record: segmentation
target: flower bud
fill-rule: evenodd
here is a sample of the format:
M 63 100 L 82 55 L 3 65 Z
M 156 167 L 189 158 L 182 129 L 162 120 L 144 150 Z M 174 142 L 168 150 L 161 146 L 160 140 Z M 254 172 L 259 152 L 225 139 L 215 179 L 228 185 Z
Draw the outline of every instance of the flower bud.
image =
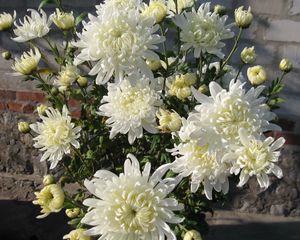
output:
M 291 62 L 290 63 L 289 59 L 283 58 L 285 59 L 282 59 L 279 65 L 279 67 L 281 71 L 286 73 L 290 72 L 293 68 L 293 66 Z
M 16 12 L 14 10 L 14 15 L 12 15 L 8 13 L 4 12 L 1 14 L 0 15 L 0 31 L 4 31 L 10 29 L 12 26 L 15 20 L 16 16 Z
M 146 63 L 152 71 L 155 71 L 161 68 L 162 66 L 161 61 L 159 60 L 146 60 Z
M 64 12 L 62 12 L 58 9 L 57 8 L 55 13 L 51 15 L 51 17 L 55 25 L 59 28 L 64 31 L 68 30 L 74 27 L 75 25 L 75 19 L 73 15 L 73 12 L 68 13 Z
M 167 7 L 163 1 L 157 0 L 152 0 L 154 1 L 150 1 L 149 5 L 145 7 L 145 9 L 141 12 L 142 16 L 151 17 L 152 17 L 155 19 L 156 23 L 160 23 L 165 17 L 167 14 Z
M 58 88 L 56 87 L 52 87 L 51 92 L 52 95 L 55 96 L 59 93 Z
M 80 76 L 79 76 L 76 81 L 77 81 L 78 85 L 83 88 L 87 87 L 88 83 L 88 79 L 86 77 Z
M 248 68 L 247 73 L 248 78 L 252 85 L 259 85 L 263 83 L 267 80 L 267 74 L 265 70 L 262 66 L 258 65 L 253 67 Z
M 254 63 L 254 62 L 256 58 L 256 53 L 254 49 L 254 47 L 245 47 L 241 53 L 241 58 L 242 62 L 246 64 L 250 64 Z
M 91 240 L 91 237 L 84 234 L 85 230 L 86 229 L 82 229 L 80 228 L 78 229 L 72 230 L 71 232 L 64 236 L 63 235 L 63 239 L 70 240 Z
M 208 92 L 209 90 L 208 86 L 206 84 L 202 84 L 199 88 L 198 91 L 204 94 Z
M 174 111 L 172 112 L 165 110 L 161 109 L 160 109 L 158 114 L 157 112 L 157 116 L 159 120 L 159 129 L 160 129 L 164 132 L 174 132 L 179 130 L 181 126 L 181 119 L 178 113 Z
M 216 13 L 220 16 L 222 16 L 226 14 L 226 7 L 222 5 L 218 4 L 214 6 L 214 12 Z
M 248 10 L 243 10 L 244 7 L 242 6 L 235 10 L 235 21 L 238 27 L 243 29 L 247 28 L 251 25 L 253 18 L 253 14 L 251 12 L 251 7 L 248 8 Z
M 18 128 L 19 132 L 23 133 L 25 134 L 30 132 L 30 128 L 28 123 L 26 122 L 19 122 L 18 124 Z
M 40 116 L 44 116 L 46 113 L 46 111 L 48 108 L 49 107 L 43 104 L 40 104 L 39 107 L 38 105 L 36 109 L 37 111 Z
M 2 53 L 2 55 L 3 59 L 8 60 L 10 60 L 12 55 L 11 54 L 9 51 L 6 51 Z
M 51 175 L 45 175 L 43 178 L 43 182 L 44 186 L 51 185 L 49 184 L 54 184 L 55 182 L 55 180 L 53 176 Z
M 81 210 L 80 208 L 73 208 L 71 209 L 66 209 L 65 214 L 66 212 L 66 215 L 70 218 L 74 218 L 78 216 L 80 214 Z
M 195 230 L 191 230 L 187 232 L 186 232 L 184 236 L 183 240 L 202 240 L 201 234 L 197 231 Z
M 39 192 L 35 192 L 36 198 L 37 199 L 33 201 L 33 204 L 38 205 L 42 208 L 41 212 L 43 214 L 36 217 L 38 218 L 43 218 L 47 216 L 51 213 L 54 212 L 56 213 L 60 211 L 63 207 L 65 197 L 64 193 L 62 189 L 59 185 L 55 184 L 51 184 L 46 186 Z

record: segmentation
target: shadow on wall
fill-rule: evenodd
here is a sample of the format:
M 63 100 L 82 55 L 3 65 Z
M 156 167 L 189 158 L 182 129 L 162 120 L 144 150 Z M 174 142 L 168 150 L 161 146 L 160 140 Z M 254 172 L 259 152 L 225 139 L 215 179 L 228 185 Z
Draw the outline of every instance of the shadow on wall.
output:
M 67 224 L 68 219 L 63 211 L 57 214 L 50 214 L 47 218 L 41 219 L 36 219 L 36 216 L 39 215 L 40 209 L 39 207 L 34 205 L 30 202 L 10 201 L 0 201 L 0 210 L 1 214 L 0 227 L 0 239 L 3 240 L 56 240 L 60 239 L 71 230 Z

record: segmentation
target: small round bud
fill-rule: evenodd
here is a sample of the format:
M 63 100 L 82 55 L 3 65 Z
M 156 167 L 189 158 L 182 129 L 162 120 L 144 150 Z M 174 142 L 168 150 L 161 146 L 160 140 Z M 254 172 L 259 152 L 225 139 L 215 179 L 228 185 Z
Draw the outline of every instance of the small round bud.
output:
M 204 94 L 208 92 L 209 90 L 208 86 L 206 84 L 202 84 L 199 88 L 198 91 Z
M 81 210 L 80 208 L 73 208 L 71 209 L 66 209 L 65 214 L 66 212 L 66 215 L 70 218 L 74 218 L 78 216 L 80 214 Z
M 186 232 L 184 236 L 183 240 L 202 240 L 201 234 L 197 231 L 195 230 L 191 230 L 187 232 Z
M 147 5 L 143 11 L 142 11 L 141 15 L 147 17 L 152 17 L 155 19 L 156 23 L 160 23 L 166 16 L 167 14 L 167 10 L 168 10 L 166 5 L 165 5 L 164 1 L 158 0 L 151 0 L 148 6 Z
M 48 108 L 49 107 L 43 104 L 40 104 L 36 109 L 39 115 L 44 116 L 46 113 L 46 111 Z
M 55 13 L 51 15 L 51 17 L 55 25 L 60 29 L 64 31 L 68 30 L 74 27 L 75 25 L 75 19 L 73 15 L 73 12 L 68 13 L 64 12 L 62 12 L 58 9 L 57 8 Z
M 226 14 L 226 7 L 222 5 L 218 4 L 214 6 L 214 12 L 216 13 L 220 16 L 222 16 Z
M 245 64 L 250 64 L 254 63 L 254 62 L 256 59 L 256 53 L 254 49 L 254 47 L 245 47 L 241 53 L 240 57 L 241 57 L 242 62 Z
M 243 10 L 244 7 L 242 6 L 235 10 L 235 21 L 238 27 L 243 29 L 248 28 L 251 24 L 253 20 L 253 14 L 251 12 L 251 7 L 248 8 L 248 10 Z
M 267 80 L 267 74 L 265 70 L 262 66 L 258 65 L 253 67 L 248 68 L 247 73 L 248 78 L 252 85 L 259 85 L 263 83 Z
M 281 71 L 286 73 L 290 72 L 293 68 L 293 66 L 291 62 L 290 63 L 289 59 L 283 58 L 285 59 L 282 59 L 279 65 L 279 67 Z
M 25 134 L 30 132 L 30 128 L 28 123 L 26 122 L 19 122 L 18 124 L 18 128 L 19 132 L 23 133 Z
M 10 60 L 12 55 L 11 54 L 9 51 L 6 51 L 2 53 L 2 55 L 3 59 L 8 60 Z
M 52 87 L 51 92 L 52 95 L 54 96 L 58 95 L 59 92 L 57 87 Z
M 45 175 L 43 178 L 43 182 L 44 186 L 51 185 L 49 184 L 54 184 L 55 182 L 55 180 L 53 176 L 51 175 Z
M 146 60 L 146 63 L 152 71 L 155 71 L 161 68 L 162 66 L 161 61 L 159 60 Z
M 80 87 L 84 88 L 88 86 L 88 79 L 86 77 L 80 76 L 77 78 L 77 83 L 78 83 Z

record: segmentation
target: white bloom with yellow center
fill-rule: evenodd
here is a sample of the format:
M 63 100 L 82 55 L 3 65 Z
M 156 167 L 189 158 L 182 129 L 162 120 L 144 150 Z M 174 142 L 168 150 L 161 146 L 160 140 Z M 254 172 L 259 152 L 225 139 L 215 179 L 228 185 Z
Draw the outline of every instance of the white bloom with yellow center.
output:
M 51 163 L 50 169 L 55 168 L 58 163 L 62 158 L 64 154 L 69 154 L 72 146 L 79 149 L 80 145 L 77 139 L 79 138 L 81 129 L 79 126 L 75 127 L 75 124 L 71 122 L 71 117 L 69 116 L 69 112 L 66 106 L 64 104 L 61 114 L 59 110 L 49 107 L 46 111 L 46 116 L 39 115 L 43 122 L 39 122 L 29 125 L 31 129 L 39 135 L 33 139 L 35 142 L 34 147 L 38 148 L 42 151 L 45 151 L 40 161 L 44 161 L 48 159 Z
M 37 10 L 30 9 L 27 11 L 31 12 L 31 16 L 25 16 L 23 22 L 20 19 L 20 24 L 19 26 L 16 22 L 15 24 L 16 28 L 14 29 L 14 33 L 17 37 L 13 38 L 14 41 L 19 42 L 26 42 L 33 39 L 42 37 L 46 35 L 50 30 L 50 26 L 52 22 L 49 17 L 49 19 L 48 20 L 46 13 L 42 10 L 40 10 L 40 14 Z
M 165 17 L 167 14 L 167 7 L 164 0 L 150 0 L 149 5 L 146 4 L 145 3 L 141 13 L 142 15 L 143 16 L 148 17 L 152 17 L 155 19 L 156 23 L 160 23 Z
M 75 19 L 73 13 L 74 12 L 68 12 L 70 13 L 65 12 L 61 12 L 57 7 L 55 14 L 54 12 L 50 17 L 53 21 L 56 26 L 62 30 L 68 30 L 74 27 L 75 25 Z
M 72 230 L 71 232 L 64 236 L 63 235 L 63 239 L 72 240 L 91 240 L 90 236 L 85 235 L 84 231 L 86 230 L 81 228 L 80 228 L 78 229 Z
M 179 14 L 185 9 L 193 6 L 194 5 L 194 1 L 192 0 L 168 0 L 168 1 L 167 5 L 171 16 L 175 14 L 176 12 L 177 14 L 175 1 L 177 1 L 177 6 L 178 14 Z
M 77 67 L 73 65 L 67 65 L 62 68 L 63 69 L 59 72 L 59 76 L 54 80 L 54 85 L 57 86 L 58 86 L 59 91 L 62 92 L 66 91 L 76 80 L 79 76 L 79 71 Z
M 197 141 L 192 140 L 185 143 L 180 143 L 179 145 L 175 145 L 175 148 L 171 150 L 172 154 L 176 156 L 175 160 L 172 164 L 171 168 L 175 173 L 179 173 L 183 177 L 191 176 L 191 191 L 196 192 L 202 182 L 204 189 L 204 193 L 208 199 L 212 199 L 212 190 L 214 189 L 219 192 L 222 191 L 225 195 L 228 191 L 229 187 L 228 177 L 229 173 L 229 168 L 226 163 L 222 163 L 217 159 L 220 159 L 217 152 L 211 153 L 208 150 L 208 145 L 199 145 Z
M 244 185 L 252 175 L 256 177 L 261 188 L 267 188 L 270 184 L 268 174 L 273 173 L 276 177 L 281 178 L 283 175 L 282 171 L 275 163 L 277 162 L 281 152 L 277 150 L 284 145 L 285 140 L 281 137 L 275 141 L 272 137 L 269 137 L 264 140 L 258 139 L 252 136 L 244 129 L 239 129 L 239 135 L 241 140 L 242 146 L 236 146 L 233 153 L 229 153 L 225 155 L 223 160 L 224 162 L 228 161 L 234 163 L 230 171 L 236 175 L 240 173 L 239 177 L 240 181 L 238 185 L 240 187 Z
M 95 61 L 96 63 L 89 73 L 91 75 L 97 75 L 96 80 L 96 84 L 105 84 L 114 75 L 116 81 L 122 80 L 125 73 L 134 73 L 139 72 L 150 77 L 154 76 L 149 68 L 144 59 L 148 59 L 159 60 L 159 57 L 153 50 L 158 48 L 156 44 L 163 42 L 164 38 L 155 33 L 159 28 L 158 24 L 154 26 L 155 22 L 153 18 L 143 18 L 137 9 L 109 9 L 103 8 L 97 17 L 89 15 L 90 22 L 84 24 L 84 28 L 82 33 L 78 35 L 80 39 L 75 45 L 81 49 L 81 53 L 76 58 L 74 63 L 77 65 L 85 61 Z
M 16 12 L 15 10 L 13 15 L 12 15 L 8 13 L 4 12 L 0 14 L 0 31 L 4 31 L 11 28 L 15 20 L 16 16 Z
M 232 25 L 225 25 L 227 18 L 225 15 L 221 17 L 216 13 L 210 11 L 210 3 L 203 3 L 196 12 L 193 8 L 191 12 L 184 12 L 183 14 L 175 16 L 174 21 L 175 23 L 181 30 L 180 36 L 183 43 L 182 50 L 194 49 L 194 57 L 199 58 L 202 53 L 208 53 L 213 54 L 220 58 L 224 58 L 224 54 L 221 51 L 225 44 L 221 41 L 227 39 L 231 38 L 235 35 L 230 29 Z
M 100 110 L 99 114 L 108 117 L 107 124 L 111 127 L 110 138 L 112 138 L 119 133 L 124 134 L 128 134 L 128 140 L 131 145 L 134 142 L 136 138 L 141 138 L 143 135 L 143 129 L 151 133 L 157 133 L 156 114 L 158 107 L 162 104 L 159 96 L 157 92 L 153 90 L 152 86 L 150 86 L 147 79 L 140 79 L 135 83 L 131 83 L 129 80 L 125 79 L 120 83 L 108 84 L 108 94 L 102 98 L 102 104 L 99 109 Z
M 217 143 L 227 144 L 236 143 L 239 139 L 239 129 L 244 128 L 251 134 L 259 136 L 264 132 L 272 130 L 280 130 L 279 126 L 269 122 L 276 117 L 265 104 L 265 98 L 259 96 L 265 87 L 261 86 L 251 89 L 247 92 L 244 88 L 244 84 L 237 80 L 236 83 L 233 79 L 229 85 L 229 90 L 223 89 L 220 85 L 215 82 L 210 82 L 209 87 L 211 96 L 209 97 L 201 93 L 197 90 L 193 91 L 195 98 L 202 104 L 195 107 L 195 112 L 190 115 L 194 122 L 200 126 L 205 128 L 207 133 L 207 138 L 212 140 L 210 144 L 214 145 Z M 215 134 L 216 138 L 212 138 L 212 129 Z
M 176 236 L 167 223 L 178 224 L 184 220 L 176 216 L 172 211 L 178 211 L 183 209 L 183 205 L 178 203 L 176 199 L 167 197 L 173 190 L 182 178 L 162 178 L 169 169 L 169 165 L 167 164 L 160 167 L 150 176 L 151 164 L 148 162 L 141 173 L 139 161 L 130 153 L 124 164 L 124 172 L 118 176 L 113 173 L 106 170 L 101 170 L 96 172 L 93 180 L 84 182 L 86 188 L 97 198 L 90 198 L 85 200 L 83 204 L 89 207 L 88 212 L 82 220 L 82 223 L 94 226 L 85 232 L 88 235 L 101 235 L 99 239 L 108 240 L 118 240 L 122 239 L 139 240 L 157 240 L 161 239 L 172 240 L 176 240 Z
M 64 193 L 62 189 L 59 185 L 55 184 L 51 184 L 46 186 L 39 192 L 35 192 L 36 197 L 37 199 L 33 201 L 33 204 L 38 205 L 40 205 L 42 209 L 41 211 L 42 215 L 37 216 L 37 218 L 42 218 L 46 217 L 51 213 L 56 213 L 60 211 L 63 207 L 64 201 Z
M 17 72 L 17 73 L 12 74 L 17 76 L 20 75 L 27 75 L 31 74 L 34 70 L 36 70 L 41 58 L 41 54 L 39 50 L 36 48 L 35 47 L 33 52 L 32 48 L 30 51 L 26 52 L 24 52 L 20 58 L 16 58 L 14 63 L 12 67 L 13 70 Z
M 99 15 L 103 13 L 104 12 L 108 12 L 115 9 L 123 10 L 130 9 L 140 9 L 141 7 L 141 0 L 107 0 L 102 3 L 98 5 L 96 5 L 97 13 Z

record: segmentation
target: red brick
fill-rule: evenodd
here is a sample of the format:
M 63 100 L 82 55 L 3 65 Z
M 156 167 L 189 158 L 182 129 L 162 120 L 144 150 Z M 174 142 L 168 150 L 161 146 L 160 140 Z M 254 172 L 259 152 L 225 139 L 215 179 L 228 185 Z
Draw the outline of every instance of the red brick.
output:
M 22 101 L 31 101 L 44 102 L 45 98 L 44 94 L 39 92 L 20 91 L 18 91 L 17 93 L 16 91 L 16 96 L 17 100 Z
M 31 113 L 35 110 L 36 106 L 32 104 L 23 104 L 22 108 L 22 112 L 25 113 Z
M 284 143 L 287 145 L 300 145 L 300 134 L 296 134 L 289 132 L 273 132 L 275 133 L 273 135 L 275 139 L 277 139 L 281 137 L 285 138 L 286 142 Z
M 80 105 L 80 101 L 74 99 L 70 99 L 72 100 L 69 100 L 68 105 L 73 108 L 79 108 L 81 104 Z
M 80 118 L 81 116 L 81 111 L 73 111 L 75 112 L 71 112 L 71 116 L 74 118 Z
M 14 102 L 8 102 L 8 108 L 10 111 L 21 112 L 22 112 L 23 106 L 23 104 L 22 103 Z
M 0 110 L 5 110 L 7 106 L 8 105 L 4 102 L 0 102 Z
M 7 100 L 15 100 L 16 98 L 16 93 L 15 91 L 7 90 L 0 89 L 0 99 Z

